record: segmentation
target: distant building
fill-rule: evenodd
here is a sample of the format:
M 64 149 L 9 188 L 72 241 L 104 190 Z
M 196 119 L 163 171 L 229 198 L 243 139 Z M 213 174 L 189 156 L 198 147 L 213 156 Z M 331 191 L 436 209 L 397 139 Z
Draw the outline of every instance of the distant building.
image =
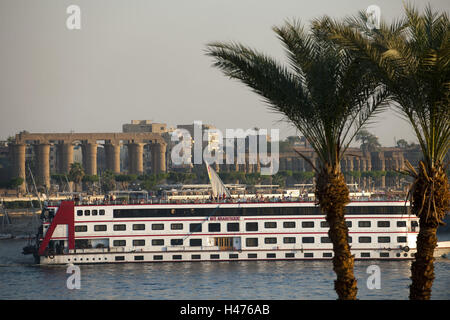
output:
M 142 132 L 164 133 L 167 132 L 167 125 L 164 123 L 154 123 L 150 120 L 131 120 L 131 123 L 127 124 L 123 124 L 122 128 L 124 133 L 131 132 L 137 133 Z

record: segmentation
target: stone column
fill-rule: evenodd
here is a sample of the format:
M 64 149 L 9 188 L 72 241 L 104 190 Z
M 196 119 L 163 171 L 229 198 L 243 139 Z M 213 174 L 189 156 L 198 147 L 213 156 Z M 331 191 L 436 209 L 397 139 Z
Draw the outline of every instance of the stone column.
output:
M 129 165 L 129 173 L 134 174 L 141 174 L 144 172 L 143 167 L 143 148 L 144 144 L 142 143 L 130 143 L 129 145 L 128 143 Z
M 59 145 L 58 146 L 58 150 L 56 151 L 60 153 L 60 154 L 59 158 L 61 162 L 58 166 L 59 168 L 59 172 L 62 173 L 69 173 L 70 171 L 71 164 L 74 162 L 73 158 L 73 154 L 74 146 L 70 143 L 64 143 Z
M 50 165 L 49 161 L 50 151 L 50 144 L 47 143 L 35 144 L 36 164 L 37 173 L 36 180 L 37 184 L 44 185 L 48 188 L 50 187 Z
M 255 169 L 257 173 L 261 173 L 261 165 L 259 153 L 258 152 L 257 157 L 256 169 Z
M 107 169 L 117 174 L 120 173 L 120 144 L 116 143 L 107 143 L 104 145 L 105 151 L 106 161 L 106 165 Z
M 97 143 L 86 143 L 84 146 L 83 160 L 85 160 L 83 162 L 85 166 L 85 174 L 88 175 L 97 175 Z
M 349 156 L 348 155 L 347 162 L 347 169 L 349 173 L 353 173 L 354 169 L 353 161 L 353 157 Z M 355 183 L 354 176 L 351 174 L 349 174 L 350 183 Z
M 287 163 L 286 169 L 289 170 L 291 170 L 292 172 L 293 168 L 293 164 L 292 157 L 291 159 L 290 157 L 286 159 Z
M 380 170 L 382 171 L 386 171 L 386 160 L 385 156 L 383 152 L 379 152 Z M 386 186 L 386 178 L 387 177 L 383 176 L 381 178 L 381 188 L 385 188 Z
M 26 190 L 25 186 L 26 172 L 25 163 L 26 145 L 24 144 L 10 144 L 10 151 L 12 163 L 12 178 L 16 178 L 19 177 L 23 179 L 24 183 L 18 187 L 19 191 L 20 192 L 24 193 Z
M 158 170 L 161 172 L 166 172 L 166 144 L 159 144 L 158 149 L 159 147 L 158 160 Z
M 134 166 L 135 160 L 134 161 L 135 154 L 132 143 L 128 143 L 127 145 L 128 163 L 128 174 L 131 174 L 136 171 L 135 170 L 133 166 Z
M 237 162 L 236 160 L 234 166 L 234 171 L 237 172 L 241 171 L 240 170 L 240 166 Z
M 367 164 L 365 156 L 360 159 L 360 170 L 361 174 L 367 171 Z M 367 177 L 362 177 L 363 182 L 363 186 L 362 186 L 365 190 L 367 187 Z
M 167 172 L 166 171 L 166 144 L 157 143 L 152 145 L 152 167 L 153 173 Z

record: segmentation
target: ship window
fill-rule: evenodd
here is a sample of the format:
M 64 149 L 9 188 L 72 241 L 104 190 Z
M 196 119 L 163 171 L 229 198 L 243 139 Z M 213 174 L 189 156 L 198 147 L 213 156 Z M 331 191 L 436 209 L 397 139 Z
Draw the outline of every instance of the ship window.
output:
M 164 239 L 152 239 L 152 245 L 155 246 L 163 246 L 164 244 Z
M 94 231 L 107 231 L 107 225 L 94 225 Z
M 76 239 L 75 242 L 75 249 L 82 249 L 89 248 L 89 240 L 87 239 Z
M 200 223 L 191 223 L 189 226 L 189 231 L 192 232 L 202 232 L 202 224 Z
M 115 256 L 115 261 L 124 261 L 125 259 L 125 257 L 123 256 Z
M 406 227 L 406 221 L 397 221 L 397 227 Z
M 302 222 L 302 228 L 314 228 L 314 222 L 312 221 L 306 221 Z
M 126 246 L 126 240 L 113 240 L 113 246 L 117 247 L 122 246 Z
M 378 237 L 378 243 L 390 243 L 390 237 L 388 236 L 382 236 Z
M 145 246 L 145 240 L 143 239 L 135 239 L 137 240 L 133 240 L 133 246 Z
M 314 243 L 314 237 L 303 237 L 302 239 L 302 243 Z
M 401 236 L 397 237 L 397 242 L 402 243 L 406 243 L 407 241 L 407 237 L 405 236 Z
M 366 237 L 362 236 L 364 237 L 359 237 L 358 239 L 359 243 L 371 243 L 371 237 Z
M 83 214 L 83 210 L 77 210 L 77 216 L 82 216 Z
M 294 237 L 284 237 L 283 239 L 283 243 L 296 243 L 296 238 Z
M 348 243 L 352 243 L 352 237 L 350 236 L 348 236 Z
M 239 231 L 239 223 L 227 223 L 227 231 L 230 232 Z
M 210 259 L 219 259 L 219 257 L 220 259 L 219 254 L 211 254 L 210 257 Z
M 371 227 L 371 222 L 369 221 L 359 221 L 358 223 L 358 227 L 362 227 L 360 228 L 367 227 Z
M 247 257 L 252 259 L 253 258 L 257 258 L 257 254 L 255 253 L 250 253 L 247 255 L 249 256 Z
M 269 258 L 276 258 L 276 254 L 274 253 L 267 253 L 266 257 Z
M 183 245 L 183 239 L 171 239 L 171 244 L 172 246 L 179 245 Z
M 258 245 L 258 238 L 246 238 L 246 246 L 249 247 L 257 247 Z
M 275 222 L 265 222 L 264 225 L 265 228 L 277 228 L 277 223 Z
M 202 239 L 190 239 L 190 246 L 202 246 Z
M 389 253 L 387 252 L 380 252 L 380 257 L 385 258 L 389 257 Z
M 304 257 L 307 258 L 313 258 L 314 256 L 314 254 L 312 253 L 304 253 Z
M 331 239 L 328 237 L 321 237 L 321 243 L 331 243 Z
M 411 221 L 411 227 L 418 227 L 418 222 L 416 221 Z
M 173 255 L 172 258 L 174 260 L 181 260 L 182 259 L 182 255 Z
M 90 216 L 90 210 L 85 210 L 84 213 L 85 216 Z
M 329 228 L 329 223 L 326 221 L 321 221 L 320 225 L 322 229 L 323 228 Z
M 351 228 L 352 226 L 352 221 L 346 221 L 346 224 L 348 228 Z
M 390 221 L 378 221 L 377 223 L 377 227 L 390 227 Z
M 220 232 L 221 228 L 220 227 L 220 223 L 209 223 L 208 226 L 208 231 L 211 232 Z
M 99 215 L 105 215 L 105 210 L 104 209 L 100 209 L 99 211 Z
M 163 256 L 161 255 L 154 255 L 153 258 L 153 260 L 163 260 Z
M 198 254 L 194 254 L 196 255 L 191 255 L 191 259 L 194 260 L 200 260 L 201 258 L 202 257 Z
M 287 222 L 283 222 L 283 228 L 295 228 L 296 224 L 295 225 L 295 221 L 285 221 Z
M 323 255 L 324 258 L 332 257 L 332 253 L 330 252 L 324 252 Z
M 113 226 L 114 231 L 122 231 L 126 230 L 126 225 L 124 224 L 117 224 Z
M 136 261 L 140 261 L 144 260 L 144 256 L 134 256 L 134 260 Z
M 78 225 L 80 226 L 75 226 L 75 232 L 87 232 L 87 226 L 85 225 Z
M 250 222 L 246 223 L 246 231 L 258 231 L 258 223 L 256 222 Z
M 370 253 L 368 252 L 361 252 L 361 257 L 364 258 L 369 258 L 370 257 Z
M 164 224 L 152 224 L 152 230 L 164 230 Z
M 238 258 L 238 254 L 229 254 L 229 258 L 232 259 L 237 259 Z
M 294 258 L 295 256 L 295 254 L 293 253 L 285 253 L 285 258 Z
M 183 228 L 183 224 L 181 223 L 174 223 L 172 224 L 171 225 L 171 230 L 182 230 Z
M 98 210 L 92 210 L 92 214 L 93 216 L 97 216 L 98 214 Z
M 133 230 L 145 230 L 145 224 L 133 224 Z
M 265 238 L 265 244 L 276 244 L 277 242 L 277 238 L 275 237 L 271 237 L 269 238 Z

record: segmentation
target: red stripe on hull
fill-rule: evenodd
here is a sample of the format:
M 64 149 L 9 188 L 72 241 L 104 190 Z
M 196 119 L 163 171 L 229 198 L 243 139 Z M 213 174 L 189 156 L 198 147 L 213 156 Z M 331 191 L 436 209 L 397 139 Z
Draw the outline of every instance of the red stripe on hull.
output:
M 43 255 L 51 239 L 55 229 L 57 225 L 68 225 L 68 241 L 69 249 L 75 249 L 75 241 L 74 218 L 74 201 L 62 201 L 56 214 L 49 228 L 46 233 L 45 237 L 39 248 L 38 254 Z

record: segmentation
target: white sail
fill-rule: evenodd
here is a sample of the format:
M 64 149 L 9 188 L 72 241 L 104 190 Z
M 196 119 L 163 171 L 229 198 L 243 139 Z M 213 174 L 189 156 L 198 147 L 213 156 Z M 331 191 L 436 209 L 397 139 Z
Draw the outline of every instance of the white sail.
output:
M 212 193 L 213 197 L 217 198 L 218 197 L 227 197 L 225 198 L 231 197 L 231 195 L 227 188 L 225 186 L 220 178 L 217 174 L 209 165 L 205 160 L 205 163 L 207 168 L 208 174 L 212 188 Z

